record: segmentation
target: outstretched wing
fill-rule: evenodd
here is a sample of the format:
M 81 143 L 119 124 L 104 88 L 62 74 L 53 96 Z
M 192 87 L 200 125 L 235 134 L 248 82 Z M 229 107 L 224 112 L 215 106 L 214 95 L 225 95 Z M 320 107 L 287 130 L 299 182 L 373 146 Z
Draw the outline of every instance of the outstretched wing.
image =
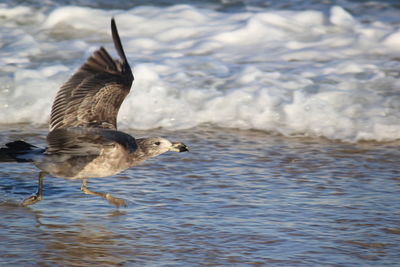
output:
M 52 108 L 49 127 L 51 131 L 59 128 L 80 127 L 78 126 L 112 129 L 117 129 L 116 119 L 121 104 L 130 90 L 133 80 L 133 75 L 130 67 L 128 63 L 122 46 L 114 19 L 111 19 L 111 28 L 114 45 L 119 55 L 120 60 L 113 60 L 106 50 L 102 47 L 93 53 L 80 68 L 60 89 L 57 94 L 54 102 Z

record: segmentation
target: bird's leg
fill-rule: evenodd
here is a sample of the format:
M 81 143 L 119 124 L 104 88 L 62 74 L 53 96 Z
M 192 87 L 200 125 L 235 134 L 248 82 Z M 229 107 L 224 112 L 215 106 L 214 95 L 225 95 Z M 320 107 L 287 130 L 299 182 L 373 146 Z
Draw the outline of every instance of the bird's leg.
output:
M 39 173 L 38 180 L 38 185 L 36 194 L 24 199 L 22 203 L 21 204 L 22 206 L 26 206 L 31 205 L 36 203 L 42 199 L 43 178 L 47 173 L 42 171 Z
M 88 189 L 87 188 L 87 179 L 84 179 L 82 180 L 81 191 L 87 194 L 99 196 L 105 199 L 111 204 L 117 207 L 122 206 L 126 206 L 125 200 L 118 198 L 112 196 L 108 193 L 95 192 Z

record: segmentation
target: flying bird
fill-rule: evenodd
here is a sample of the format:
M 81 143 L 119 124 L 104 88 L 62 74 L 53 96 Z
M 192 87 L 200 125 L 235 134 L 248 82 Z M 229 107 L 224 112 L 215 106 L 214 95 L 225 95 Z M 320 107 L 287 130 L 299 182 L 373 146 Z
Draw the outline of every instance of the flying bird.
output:
M 53 103 L 50 117 L 49 132 L 46 138 L 47 148 L 41 148 L 20 140 L 8 143 L 0 151 L 0 162 L 32 162 L 39 170 L 37 193 L 23 200 L 22 205 L 27 206 L 42 200 L 43 182 L 43 177 L 47 175 L 64 178 L 82 180 L 81 191 L 88 194 L 100 196 L 112 204 L 118 207 L 125 204 L 124 200 L 105 193 L 91 191 L 87 187 L 87 178 L 104 177 L 113 175 L 138 164 L 145 160 L 159 155 L 168 151 L 179 152 L 189 151 L 187 146 L 180 142 L 173 142 L 161 137 L 140 138 L 136 139 L 130 135 L 117 130 L 117 115 L 121 104 L 130 91 L 134 78 L 122 46 L 114 18 L 111 18 L 111 25 L 112 38 L 120 59 L 113 59 L 104 47 L 95 51 L 59 90 Z

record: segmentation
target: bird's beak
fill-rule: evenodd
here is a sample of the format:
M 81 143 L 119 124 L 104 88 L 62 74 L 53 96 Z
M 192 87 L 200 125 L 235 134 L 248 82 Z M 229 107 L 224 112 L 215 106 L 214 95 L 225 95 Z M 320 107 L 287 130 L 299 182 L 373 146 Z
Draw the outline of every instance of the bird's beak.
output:
M 169 151 L 178 152 L 184 152 L 189 151 L 188 147 L 184 144 L 180 142 L 172 142 L 172 146 L 170 147 Z

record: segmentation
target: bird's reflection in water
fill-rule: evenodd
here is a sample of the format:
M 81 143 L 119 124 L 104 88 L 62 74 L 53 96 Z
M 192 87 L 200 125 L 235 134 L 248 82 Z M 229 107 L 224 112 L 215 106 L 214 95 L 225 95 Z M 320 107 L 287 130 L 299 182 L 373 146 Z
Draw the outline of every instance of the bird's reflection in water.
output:
M 114 233 L 100 225 L 87 224 L 83 220 L 82 222 L 72 225 L 66 230 L 64 226 L 52 225 L 47 225 L 42 227 L 47 229 L 44 234 L 46 240 L 44 249 L 40 251 L 41 258 L 47 263 L 51 262 L 56 263 L 62 266 L 115 266 L 122 265 L 127 260 L 123 255 L 127 253 L 126 248 L 130 247 L 122 241 L 126 239 L 119 234 Z
M 0 204 L 0 211 L 4 220 L 0 223 L 0 228 L 4 229 L 0 233 L 0 239 L 7 244 L 0 253 L 0 258 L 12 257 L 20 259 L 15 263 L 23 265 L 28 263 L 33 266 L 116 266 L 124 264 L 127 260 L 124 255 L 132 255 L 132 250 L 128 251 L 129 245 L 127 240 L 132 240 L 132 236 L 128 236 L 130 231 L 121 231 L 126 234 L 114 232 L 107 227 L 105 221 L 119 220 L 125 213 L 117 210 L 112 212 L 105 216 L 100 216 L 96 221 L 89 217 L 84 219 L 77 220 L 72 218 L 73 214 L 67 214 L 63 215 L 57 212 L 52 214 L 34 209 L 22 207 L 17 203 L 3 200 Z M 72 210 L 67 213 L 74 213 Z M 30 253 L 29 257 L 25 254 Z

